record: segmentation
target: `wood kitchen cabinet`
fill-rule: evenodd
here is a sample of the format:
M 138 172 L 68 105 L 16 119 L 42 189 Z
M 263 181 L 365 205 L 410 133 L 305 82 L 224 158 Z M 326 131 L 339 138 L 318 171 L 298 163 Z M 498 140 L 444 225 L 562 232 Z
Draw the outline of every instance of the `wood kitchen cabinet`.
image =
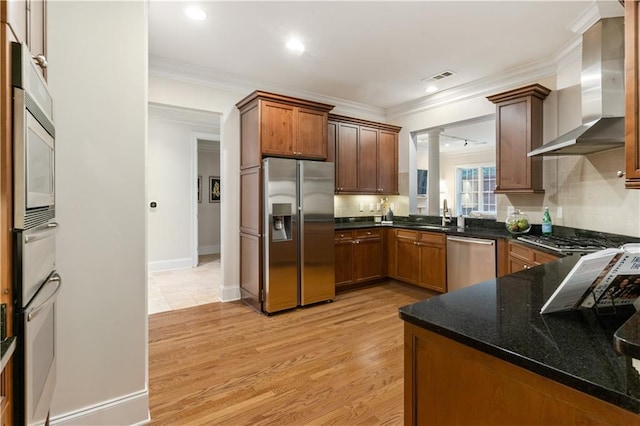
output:
M 384 243 L 383 230 L 378 228 L 367 228 L 361 229 L 335 232 L 335 254 L 336 288 L 380 279 L 386 277 L 386 271 L 383 265 Z
M 640 69 L 640 18 L 639 1 L 625 1 L 624 25 L 625 29 L 625 168 L 626 188 L 633 189 L 640 189 L 640 91 L 639 87 Z
M 384 194 L 393 195 L 398 194 L 398 184 L 397 180 L 398 170 L 398 134 L 401 128 L 396 126 L 348 117 L 330 114 L 328 123 L 329 143 L 336 145 L 328 147 L 328 152 L 335 152 L 336 176 L 336 193 L 353 194 Z
M 483 352 L 405 321 L 404 347 L 404 425 L 471 425 L 480 423 L 496 425 L 551 425 L 640 425 L 638 416 L 628 411 Z
M 556 260 L 560 257 L 544 252 L 540 251 L 516 242 L 508 241 L 508 273 L 512 273 L 516 272 Z
M 527 157 L 528 152 L 542 145 L 543 131 L 543 101 L 551 91 L 538 83 L 488 97 L 487 99 L 496 104 L 496 188 L 494 192 L 507 194 L 520 193 L 544 193 L 542 178 L 542 171 L 543 161 L 541 156 Z
M 260 91 L 255 91 L 236 104 L 240 112 L 241 130 L 241 169 L 252 167 L 259 167 L 262 157 L 269 156 L 322 160 L 327 159 L 327 151 L 328 113 L 334 106 Z
M 395 274 L 394 278 L 426 288 L 444 293 L 447 289 L 446 282 L 446 235 L 442 233 L 422 232 L 410 230 L 398 229 L 395 235 L 395 254 L 396 262 L 393 270 Z
M 242 300 L 257 310 L 261 310 L 263 283 L 263 234 L 262 161 L 263 157 L 286 157 L 300 159 L 324 160 L 328 154 L 327 132 L 328 128 L 328 113 L 333 106 L 261 91 L 255 91 L 236 104 L 240 114 L 240 255 L 239 263 L 240 291 Z

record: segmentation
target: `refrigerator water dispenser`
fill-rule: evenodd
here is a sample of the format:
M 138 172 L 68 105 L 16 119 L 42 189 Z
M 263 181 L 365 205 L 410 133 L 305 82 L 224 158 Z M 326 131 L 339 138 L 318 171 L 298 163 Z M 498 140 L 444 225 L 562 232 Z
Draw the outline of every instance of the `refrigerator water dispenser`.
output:
M 292 205 L 289 203 L 274 203 L 272 206 L 272 230 L 271 228 L 272 241 L 291 241 L 292 211 Z

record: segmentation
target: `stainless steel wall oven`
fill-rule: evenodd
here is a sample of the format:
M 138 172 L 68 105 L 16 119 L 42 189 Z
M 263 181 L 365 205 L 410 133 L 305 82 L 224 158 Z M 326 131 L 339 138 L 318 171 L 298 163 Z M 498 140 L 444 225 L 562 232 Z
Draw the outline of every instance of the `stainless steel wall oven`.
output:
M 55 212 L 55 130 L 53 122 L 53 101 L 45 82 L 36 69 L 32 56 L 25 45 L 12 42 L 13 132 L 14 171 L 14 273 L 13 291 L 14 297 L 14 331 L 17 338 L 17 344 L 14 365 L 14 424 L 37 425 L 46 423 L 56 379 L 56 301 L 62 282 L 56 267 L 56 236 L 58 229 Z

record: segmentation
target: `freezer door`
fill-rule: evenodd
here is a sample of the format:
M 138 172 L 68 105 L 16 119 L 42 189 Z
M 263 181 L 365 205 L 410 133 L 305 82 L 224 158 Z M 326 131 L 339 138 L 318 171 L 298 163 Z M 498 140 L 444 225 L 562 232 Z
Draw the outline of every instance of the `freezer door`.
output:
M 297 307 L 298 303 L 298 234 L 297 225 L 298 221 L 297 206 L 297 169 L 296 160 L 288 159 L 268 158 L 263 160 L 264 186 L 264 274 L 264 288 L 263 311 L 270 313 Z
M 300 221 L 301 272 L 300 299 L 300 305 L 306 305 L 318 302 L 331 300 L 335 299 L 334 244 L 334 164 L 330 162 L 308 161 L 299 161 Z

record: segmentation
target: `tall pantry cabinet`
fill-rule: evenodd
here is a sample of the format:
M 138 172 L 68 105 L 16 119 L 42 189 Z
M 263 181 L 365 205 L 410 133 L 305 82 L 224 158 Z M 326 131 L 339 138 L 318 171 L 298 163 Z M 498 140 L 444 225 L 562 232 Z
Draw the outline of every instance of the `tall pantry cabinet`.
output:
M 262 192 L 262 157 L 277 157 L 318 160 L 326 160 L 328 146 L 327 141 L 328 113 L 334 106 L 260 91 L 255 91 L 236 104 L 240 114 L 240 288 L 242 300 L 259 311 L 263 300 L 262 289 L 263 219 Z
M 36 58 L 41 73 L 46 79 L 46 1 L 39 0 L 11 1 L 2 0 L 0 4 L 0 303 L 7 305 L 7 319 L 6 330 L 7 336 L 13 336 L 12 251 L 13 204 L 13 189 L 12 176 L 13 172 L 12 113 L 11 60 L 11 42 L 24 42 Z M 0 426 L 13 425 L 12 398 L 13 388 L 13 362 L 10 360 L 0 376 Z

